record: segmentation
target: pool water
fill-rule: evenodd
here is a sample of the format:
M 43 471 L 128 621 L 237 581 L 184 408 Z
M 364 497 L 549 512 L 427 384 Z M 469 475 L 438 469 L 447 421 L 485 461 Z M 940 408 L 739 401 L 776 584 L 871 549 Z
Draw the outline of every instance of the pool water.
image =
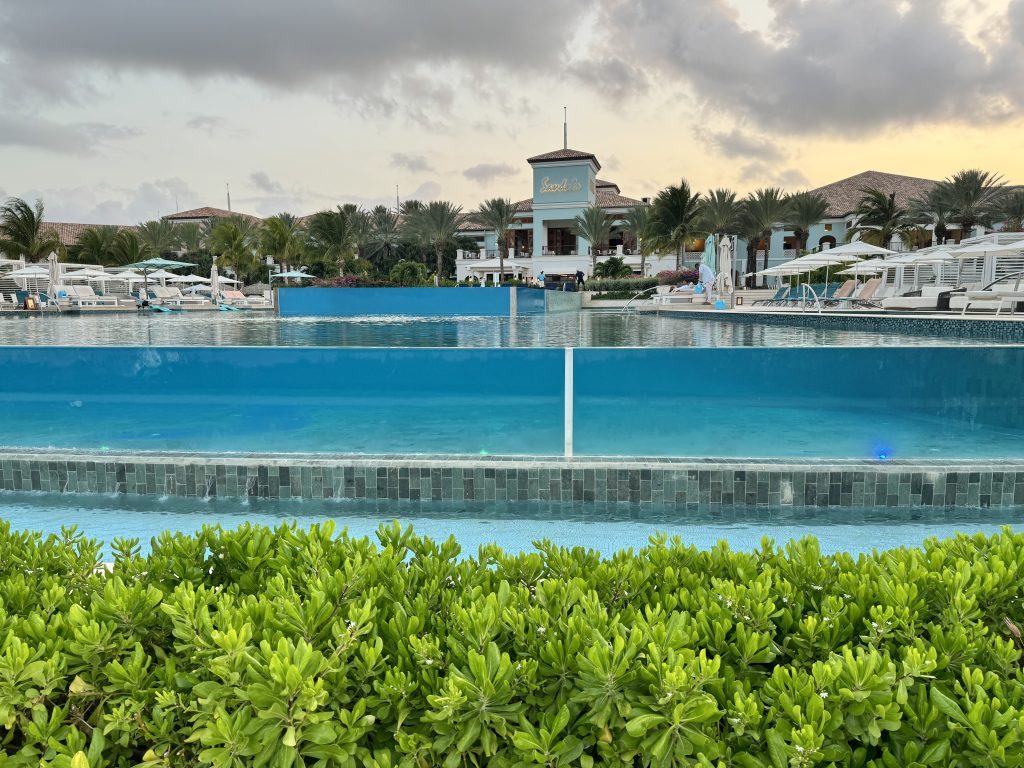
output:
M 482 544 L 497 543 L 509 552 L 532 550 L 534 541 L 547 539 L 558 545 L 592 548 L 607 556 L 621 550 L 642 548 L 656 533 L 678 536 L 683 542 L 706 550 L 722 540 L 735 550 L 749 551 L 758 547 L 764 536 L 781 543 L 806 536 L 816 536 L 824 552 L 866 553 L 875 550 L 918 546 L 929 537 L 945 538 L 961 533 L 995 533 L 1005 526 L 1024 531 L 1024 509 L 961 509 L 957 510 L 893 508 L 883 510 L 790 508 L 784 509 L 732 509 L 685 512 L 656 507 L 620 505 L 493 502 L 384 502 L 339 499 L 318 501 L 163 498 L 140 496 L 81 494 L 68 495 L 0 492 L 0 516 L 16 528 L 58 534 L 63 526 L 75 526 L 86 535 L 109 544 L 115 537 L 138 538 L 145 553 L 152 537 L 163 531 L 191 533 L 210 523 L 232 528 L 246 522 L 274 526 L 293 521 L 302 527 L 330 519 L 353 535 L 372 537 L 379 526 L 396 520 L 437 541 L 454 535 L 465 555 L 473 555 Z
M 624 314 L 617 310 L 592 310 L 517 317 L 416 317 L 370 316 L 343 318 L 280 318 L 266 312 L 208 313 L 10 316 L 0 319 L 0 344 L 32 345 L 227 346 L 458 347 L 770 347 L 965 345 L 975 346 L 1006 341 L 844 330 L 773 326 L 718 320 L 704 320 L 635 312 Z

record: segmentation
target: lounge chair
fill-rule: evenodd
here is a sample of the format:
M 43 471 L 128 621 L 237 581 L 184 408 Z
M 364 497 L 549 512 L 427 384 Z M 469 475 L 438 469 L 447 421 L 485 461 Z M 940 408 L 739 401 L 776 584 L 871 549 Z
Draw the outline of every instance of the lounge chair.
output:
M 949 287 L 939 286 L 926 286 L 919 290 L 902 295 L 888 297 L 882 300 L 881 304 L 884 309 L 891 310 L 936 310 L 939 302 L 939 295 L 944 292 L 949 291 Z
M 834 298 L 833 303 L 841 307 L 849 308 L 854 306 L 879 308 L 875 298 L 881 284 L 881 278 L 872 278 L 864 283 L 860 290 L 844 298 Z
M 118 306 L 119 303 L 116 297 L 112 297 L 98 296 L 91 286 L 83 285 L 76 286 L 66 286 L 65 289 L 69 304 L 79 308 L 86 307 L 113 306 Z
M 774 296 L 766 299 L 761 299 L 753 302 L 753 306 L 764 306 L 773 305 L 777 302 L 782 301 L 790 291 L 790 287 L 788 285 L 784 285 L 778 288 Z
M 269 307 L 270 305 L 263 296 L 246 296 L 241 291 L 235 290 L 225 290 L 221 292 L 222 300 L 230 306 L 251 308 L 258 307 Z
M 198 296 L 184 296 L 178 288 L 166 286 L 154 286 L 150 287 L 151 301 L 161 305 L 181 307 L 185 305 L 194 306 L 206 306 L 211 304 L 210 300 L 204 297 Z
M 11 310 L 18 309 L 20 306 L 16 300 L 15 294 L 11 293 L 0 293 L 0 310 Z
M 964 293 L 963 306 L 960 315 L 966 315 L 969 308 L 979 305 L 990 307 L 994 306 L 996 315 L 1000 314 L 1005 305 L 1009 305 L 1011 314 L 1015 314 L 1017 303 L 1024 303 L 1024 290 L 1016 289 L 1009 284 L 1003 285 L 997 284 L 983 290 L 969 290 Z

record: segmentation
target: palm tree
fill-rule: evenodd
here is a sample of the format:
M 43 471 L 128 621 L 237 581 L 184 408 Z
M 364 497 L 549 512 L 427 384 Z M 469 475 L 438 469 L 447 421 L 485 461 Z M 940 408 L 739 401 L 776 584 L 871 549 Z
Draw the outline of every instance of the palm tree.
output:
M 337 264 L 340 271 L 344 270 L 345 263 L 356 255 L 357 249 L 356 235 L 349 214 L 339 205 L 335 211 L 322 211 L 314 215 L 310 221 L 308 235 L 308 248 L 320 260 Z
M 446 247 L 455 243 L 464 218 L 461 207 L 447 201 L 433 201 L 407 215 L 405 221 L 406 230 L 415 238 L 433 248 L 436 259 L 436 279 L 439 283 L 443 276 L 443 258 Z
M 940 183 L 941 193 L 948 202 L 951 218 L 959 223 L 964 237 L 970 237 L 973 230 L 978 225 L 991 226 L 1001 200 L 1006 191 L 1005 183 L 1000 175 L 976 169 L 960 171 Z
M 69 249 L 69 254 L 76 263 L 89 263 L 105 265 L 115 263 L 113 253 L 113 246 L 118 233 L 118 226 L 93 226 L 85 229 L 80 233 L 74 246 Z
M 219 219 L 215 222 L 209 238 L 209 247 L 220 263 L 233 269 L 237 278 L 243 280 L 259 269 L 260 261 L 256 251 L 257 241 L 255 229 L 249 220 L 238 216 Z
M 756 257 L 757 247 L 761 234 L 760 222 L 755 218 L 749 197 L 741 201 L 736 232 L 739 238 L 745 241 L 747 250 L 746 269 L 746 287 L 753 287 L 756 279 L 753 273 L 757 272 L 757 261 Z
M 398 212 L 400 216 L 408 216 L 424 208 L 424 204 L 419 200 L 415 199 L 407 199 L 409 200 L 402 201 L 399 207 Z
M 597 265 L 594 271 L 594 277 L 599 278 L 621 278 L 633 276 L 632 270 L 621 257 L 613 256 L 601 263 Z
M 997 214 L 1003 223 L 1003 230 L 1009 232 L 1018 232 L 1024 230 L 1024 190 L 1016 190 L 1003 196 L 997 209 Z
M 592 205 L 586 208 L 579 214 L 575 218 L 572 226 L 574 234 L 589 243 L 591 259 L 591 274 L 595 274 L 597 266 L 597 248 L 606 246 L 611 237 L 613 226 L 612 221 L 600 206 Z
M 206 251 L 206 240 L 209 233 L 204 228 L 197 224 L 193 223 L 175 224 L 175 231 L 182 254 L 186 256 L 195 256 Z
M 827 200 L 818 192 L 799 192 L 788 197 L 788 216 L 785 224 L 792 229 L 797 242 L 798 251 L 806 251 L 810 228 L 827 216 L 829 206 Z
M 176 226 L 166 219 L 159 219 L 138 224 L 138 235 L 140 240 L 147 245 L 154 254 L 161 256 L 168 256 L 178 252 L 179 242 Z
M 495 232 L 497 240 L 499 263 L 499 283 L 503 279 L 504 271 L 504 261 L 508 253 L 508 238 L 517 212 L 514 204 L 510 199 L 500 198 L 493 198 L 483 202 L 477 211 L 470 214 L 470 219 L 479 226 Z
M 301 264 L 306 248 L 306 237 L 304 229 L 299 225 L 295 217 L 286 213 L 282 213 L 264 220 L 260 228 L 259 234 L 260 254 L 274 257 L 279 263 L 297 266 Z
M 393 283 L 402 286 L 416 286 L 423 285 L 426 279 L 426 270 L 423 264 L 415 261 L 405 260 L 399 260 L 391 269 L 389 273 L 389 280 Z
M 880 190 L 869 188 L 862 190 L 862 197 L 855 210 L 858 219 L 856 225 L 847 231 L 847 240 L 852 240 L 854 235 L 858 235 L 865 242 L 887 248 L 894 237 L 902 237 L 905 232 L 917 227 L 908 208 L 899 205 L 895 199 L 895 193 L 886 194 Z
M 932 225 L 936 243 L 942 245 L 948 237 L 948 224 L 950 220 L 950 202 L 947 198 L 946 189 L 942 184 L 936 184 L 920 197 L 911 200 L 908 206 L 910 214 L 916 223 Z
M 765 244 L 763 264 L 762 269 L 767 269 L 769 260 L 771 238 L 774 231 L 789 218 L 789 200 L 781 188 L 771 187 L 756 190 L 745 199 L 745 214 L 748 218 L 747 223 L 751 228 L 756 240 L 763 240 Z
M 382 205 L 377 205 L 368 214 L 370 226 L 370 246 L 369 251 L 370 261 L 380 268 L 391 263 L 402 241 L 398 214 Z
M 34 207 L 21 199 L 12 197 L 0 209 L 0 252 L 12 259 L 23 259 L 27 262 L 35 262 L 44 260 L 53 252 L 60 253 L 65 249 L 57 233 L 43 228 L 44 207 L 41 200 L 36 200 Z
M 631 207 L 624 216 L 624 229 L 632 234 L 636 242 L 636 247 L 640 257 L 640 275 L 646 275 L 646 258 L 651 252 L 650 234 L 651 230 L 651 206 L 647 204 L 639 204 Z
M 117 233 L 112 242 L 110 253 L 112 263 L 116 265 L 125 265 L 140 262 L 157 255 L 147 243 L 143 241 L 135 231 L 128 229 L 122 229 Z
M 651 226 L 650 237 L 653 246 L 661 250 L 676 250 L 676 270 L 682 269 L 683 254 L 686 244 L 699 234 L 703 200 L 700 193 L 693 193 L 685 180 L 681 180 L 679 185 L 671 186 L 661 191 L 655 199 L 651 216 Z
M 737 231 L 742 207 L 734 191 L 727 189 L 715 189 L 708 192 L 704 200 L 702 209 L 701 226 L 707 233 L 715 235 L 723 235 L 732 234 Z

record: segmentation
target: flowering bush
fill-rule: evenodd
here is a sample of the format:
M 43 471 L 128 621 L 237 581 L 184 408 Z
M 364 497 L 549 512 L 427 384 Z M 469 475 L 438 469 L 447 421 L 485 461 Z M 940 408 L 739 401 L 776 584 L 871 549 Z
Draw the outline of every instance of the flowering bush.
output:
M 388 283 L 362 275 L 352 274 L 346 274 L 338 277 L 330 278 L 319 280 L 314 283 L 319 287 L 335 287 L 348 288 L 371 287 L 380 287 Z
M 134 540 L 115 540 L 112 572 L 99 568 L 100 546 L 69 530 L 60 537 L 13 533 L 0 524 L 0 765 L 74 768 L 202 766 L 344 766 L 372 768 L 435 766 L 674 766 L 796 768 L 815 766 L 1020 766 L 1024 757 L 1024 684 L 1021 641 L 1024 534 L 973 535 L 870 556 L 823 556 L 812 539 L 740 554 L 723 545 L 706 552 L 658 537 L 644 550 L 603 559 L 594 552 L 539 543 L 537 552 L 512 555 L 490 545 L 464 560 L 454 539 L 434 543 L 394 524 L 378 531 L 379 544 L 337 535 L 330 522 L 305 531 L 288 525 L 159 535 L 144 558 Z
M 667 270 L 656 273 L 660 285 L 677 285 L 683 283 L 696 283 L 699 278 L 698 270 L 682 270 L 680 271 Z

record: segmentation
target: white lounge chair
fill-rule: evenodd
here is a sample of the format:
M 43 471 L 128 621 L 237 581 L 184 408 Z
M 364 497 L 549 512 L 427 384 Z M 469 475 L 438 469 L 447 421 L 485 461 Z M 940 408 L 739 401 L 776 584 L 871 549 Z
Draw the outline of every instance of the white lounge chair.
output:
M 78 308 L 87 307 L 112 306 L 117 306 L 119 303 L 116 297 L 109 297 L 97 295 L 91 286 L 85 285 L 65 286 L 69 304 Z
M 1017 303 L 1024 303 L 1024 290 L 1015 289 L 1013 285 L 997 285 L 984 290 L 968 290 L 963 294 L 961 316 L 966 315 L 968 310 L 973 306 L 981 305 L 985 308 L 995 308 L 996 315 L 1000 315 L 1005 305 L 1010 307 L 1010 314 L 1015 314 Z M 958 306 L 961 301 L 957 301 Z

